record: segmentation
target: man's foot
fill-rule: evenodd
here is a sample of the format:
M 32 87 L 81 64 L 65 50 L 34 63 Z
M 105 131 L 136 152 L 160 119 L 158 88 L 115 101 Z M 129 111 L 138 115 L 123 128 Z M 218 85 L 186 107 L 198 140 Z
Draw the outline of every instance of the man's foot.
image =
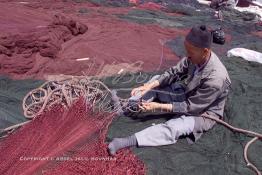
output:
M 135 136 L 136 135 L 134 135 L 124 138 L 114 138 L 112 142 L 111 141 L 108 147 L 108 148 L 110 155 L 115 155 L 118 150 L 124 148 L 134 146 L 138 145 L 137 144 L 137 140 Z

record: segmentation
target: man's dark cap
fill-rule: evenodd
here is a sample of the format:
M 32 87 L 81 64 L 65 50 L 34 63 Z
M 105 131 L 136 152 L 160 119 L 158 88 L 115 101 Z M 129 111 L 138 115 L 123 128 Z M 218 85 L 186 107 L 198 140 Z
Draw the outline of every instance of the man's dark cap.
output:
M 200 25 L 202 26 L 197 26 L 193 27 L 189 33 L 188 33 L 186 37 L 186 41 L 190 42 L 190 43 L 196 47 L 201 48 L 211 48 L 212 40 L 212 34 L 207 28 L 205 25 Z

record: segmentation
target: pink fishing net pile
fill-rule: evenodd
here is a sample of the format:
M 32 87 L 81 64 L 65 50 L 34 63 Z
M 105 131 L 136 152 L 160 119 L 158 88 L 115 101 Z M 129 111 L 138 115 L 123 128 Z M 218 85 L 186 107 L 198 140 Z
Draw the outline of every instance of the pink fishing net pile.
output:
M 94 112 L 91 107 L 87 107 L 82 98 L 68 110 L 63 109 L 61 106 L 57 106 L 42 115 L 37 117 L 32 121 L 9 136 L 5 140 L 0 143 L 0 174 L 11 175 L 18 174 L 22 175 L 41 174 L 122 174 L 145 174 L 145 166 L 129 149 L 123 149 L 113 157 L 108 154 L 105 139 L 108 127 L 114 117 L 112 113 Z

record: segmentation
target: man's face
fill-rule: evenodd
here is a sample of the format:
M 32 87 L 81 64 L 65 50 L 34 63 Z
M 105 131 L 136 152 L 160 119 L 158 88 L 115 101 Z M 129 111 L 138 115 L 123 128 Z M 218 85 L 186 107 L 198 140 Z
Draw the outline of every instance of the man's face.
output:
M 184 44 L 187 54 L 188 59 L 190 59 L 193 64 L 201 64 L 206 57 L 208 53 L 209 49 L 205 49 L 196 47 L 187 41 L 185 40 Z

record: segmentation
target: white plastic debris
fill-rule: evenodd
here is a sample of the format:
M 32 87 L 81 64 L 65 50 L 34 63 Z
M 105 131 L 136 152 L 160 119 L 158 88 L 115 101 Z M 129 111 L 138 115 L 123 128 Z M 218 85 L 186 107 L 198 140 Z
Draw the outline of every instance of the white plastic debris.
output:
M 209 5 L 210 5 L 211 1 L 203 0 L 197 0 L 200 4 Z
M 29 2 L 24 2 L 22 1 L 17 3 L 25 4 L 29 4 Z
M 262 53 L 255 51 L 243 48 L 236 48 L 229 50 L 227 53 L 227 57 L 231 57 L 233 56 L 240 57 L 248 61 L 250 61 L 257 62 L 262 64 Z
M 124 70 L 125 69 L 121 69 L 117 74 L 121 74 Z
M 88 58 L 81 58 L 75 60 L 77 61 L 85 61 L 91 59 L 87 57 Z
M 241 12 L 248 12 L 253 13 L 257 15 L 258 15 L 259 20 L 261 21 L 262 19 L 262 8 L 261 8 L 257 6 L 250 5 L 249 7 L 235 7 L 235 9 Z

